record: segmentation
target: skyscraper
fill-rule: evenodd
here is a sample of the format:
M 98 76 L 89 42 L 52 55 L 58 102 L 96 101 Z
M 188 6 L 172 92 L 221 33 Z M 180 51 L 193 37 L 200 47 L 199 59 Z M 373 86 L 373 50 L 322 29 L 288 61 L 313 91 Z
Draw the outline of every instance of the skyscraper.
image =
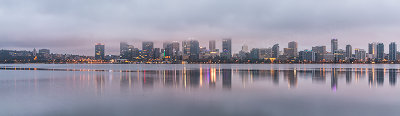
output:
M 154 47 L 154 43 L 149 41 L 146 41 L 142 42 L 142 50 L 144 50 L 151 51 Z
M 37 52 L 35 47 L 32 52 L 33 57 L 34 56 L 37 56 Z
M 288 53 L 288 56 L 293 57 L 299 56 L 298 55 L 297 47 L 298 48 L 297 42 L 293 41 L 288 43 L 288 48 L 291 48 L 292 49 L 291 53 Z
M 356 48 L 355 51 L 355 59 L 359 60 L 360 61 L 364 61 L 366 57 L 366 51 L 364 49 L 360 49 Z
M 346 45 L 346 55 L 345 56 L 347 59 L 352 58 L 352 46 L 350 45 Z
M 120 58 L 126 59 L 124 58 L 126 58 L 128 53 L 127 53 L 129 50 L 129 46 L 127 42 L 120 42 Z
M 368 54 L 372 55 L 374 59 L 375 58 L 377 57 L 377 50 L 376 45 L 378 44 L 374 43 L 369 43 L 368 46 Z
M 176 54 L 180 51 L 180 46 L 178 41 L 173 41 L 172 43 L 172 47 L 175 55 Z
M 216 41 L 214 40 L 210 40 L 209 43 L 209 50 L 211 51 L 215 51 L 216 47 Z
M 191 61 L 195 61 L 199 59 L 200 48 L 199 43 L 197 40 L 187 40 L 182 42 L 183 52 L 183 56 L 184 58 L 182 59 L 189 59 Z
M 249 52 L 248 47 L 245 43 L 242 47 L 242 50 L 240 51 L 245 52 Z
M 338 39 L 334 38 L 332 39 L 331 40 L 331 53 L 335 53 L 336 50 L 338 50 Z
M 396 56 L 397 50 L 397 46 L 395 42 L 391 42 L 389 45 L 389 60 L 392 61 L 396 61 L 397 60 Z
M 313 48 L 312 46 L 312 51 L 315 52 L 315 60 L 318 61 L 322 61 L 324 58 L 325 53 L 326 55 L 326 46 L 314 46 Z
M 166 58 L 171 57 L 173 56 L 173 44 L 170 42 L 165 42 L 164 41 L 163 46 L 164 52 L 163 50 L 164 54 L 164 57 L 168 57 Z
M 279 44 L 275 44 L 274 46 L 273 44 L 272 51 L 272 57 L 274 58 L 278 58 L 279 54 Z
M 153 52 L 154 47 L 154 43 L 149 41 L 146 41 L 142 42 L 142 57 L 143 55 L 145 59 L 148 59 L 153 58 L 154 53 Z
M 228 39 L 223 39 L 222 42 L 222 51 L 223 49 L 222 54 L 222 58 L 227 59 L 231 59 L 232 55 L 232 42 L 230 38 L 226 38 Z
M 199 59 L 200 48 L 199 43 L 197 40 L 191 40 L 190 43 L 190 54 L 189 58 L 191 61 L 195 61 Z
M 384 60 L 384 44 L 382 43 L 378 43 L 377 46 L 377 60 L 379 61 Z
M 50 49 L 39 49 L 39 54 L 50 54 Z
M 325 54 L 326 52 L 326 46 L 314 46 L 313 48 L 312 46 L 312 51 L 314 51 L 316 53 L 321 54 Z
M 105 52 L 105 45 L 100 43 L 97 43 L 95 46 L 95 59 L 100 60 L 104 60 L 105 54 L 104 50 Z

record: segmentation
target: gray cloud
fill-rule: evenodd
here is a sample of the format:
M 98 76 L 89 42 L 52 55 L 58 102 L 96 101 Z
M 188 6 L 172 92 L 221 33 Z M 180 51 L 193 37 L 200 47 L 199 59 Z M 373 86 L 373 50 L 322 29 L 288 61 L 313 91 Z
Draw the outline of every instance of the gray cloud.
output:
M 92 54 L 93 43 L 100 42 L 106 43 L 111 54 L 117 54 L 119 40 L 139 42 L 143 40 L 165 41 L 170 40 L 183 40 L 191 36 L 203 41 L 228 37 L 232 37 L 235 44 L 234 51 L 238 51 L 242 43 L 250 44 L 254 47 L 269 47 L 276 43 L 280 43 L 282 47 L 286 47 L 286 43 L 293 40 L 298 41 L 301 49 L 309 48 L 314 45 L 329 45 L 329 39 L 334 36 L 340 39 L 341 46 L 352 43 L 354 47 L 365 48 L 368 42 L 377 41 L 385 42 L 396 41 L 398 37 L 400 14 L 400 2 L 393 0 L 340 0 L 332 1 L 310 0 L 252 0 L 248 1 L 238 0 L 198 0 L 194 1 L 180 0 L 119 0 L 115 1 L 103 0 L 65 0 L 61 1 L 47 0 L 37 0 L 33 1 L 21 0 L 0 0 L 0 47 L 22 47 L 26 48 L 33 47 L 46 47 L 60 49 L 55 52 L 64 53 L 69 51 L 57 47 L 68 47 L 75 49 L 85 49 L 75 54 Z

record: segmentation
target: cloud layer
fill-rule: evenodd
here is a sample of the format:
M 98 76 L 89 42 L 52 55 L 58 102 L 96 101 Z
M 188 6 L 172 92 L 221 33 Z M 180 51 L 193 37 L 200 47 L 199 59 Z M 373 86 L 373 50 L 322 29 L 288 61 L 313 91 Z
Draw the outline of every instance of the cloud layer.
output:
M 329 45 L 330 38 L 334 37 L 339 38 L 340 47 L 344 48 L 345 44 L 351 44 L 356 48 L 366 48 L 368 42 L 380 41 L 388 43 L 399 39 L 400 2 L 395 0 L 340 0 L 332 1 L 310 0 L 250 0 L 246 1 L 240 0 L 198 0 L 194 1 L 182 0 L 119 0 L 115 1 L 105 0 L 66 0 L 62 1 L 48 0 L 36 0 L 32 1 L 22 0 L 0 0 L 0 48 L 22 48 L 26 49 L 37 48 L 49 48 L 54 49 L 59 53 L 70 53 L 79 54 L 92 55 L 93 44 L 99 42 L 107 43 L 108 54 L 118 54 L 118 45 L 119 41 L 135 42 L 136 46 L 140 47 L 140 40 L 153 40 L 158 42 L 157 47 L 161 47 L 161 42 L 171 40 L 182 40 L 192 37 L 202 41 L 203 46 L 207 46 L 207 40 L 232 37 L 234 45 L 234 51 L 238 51 L 243 43 L 249 44 L 253 47 L 270 47 L 278 42 L 282 47 L 286 47 L 288 41 L 298 41 L 300 49 L 309 49 L 315 45 Z

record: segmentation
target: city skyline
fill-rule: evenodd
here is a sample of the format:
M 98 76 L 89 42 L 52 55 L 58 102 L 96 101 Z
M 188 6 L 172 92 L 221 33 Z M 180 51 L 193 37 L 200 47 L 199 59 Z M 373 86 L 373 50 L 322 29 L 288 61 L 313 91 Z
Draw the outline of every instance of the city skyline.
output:
M 72 54 L 88 56 L 96 56 L 92 54 L 94 49 L 95 51 L 95 48 L 91 46 L 98 44 L 102 44 L 108 48 L 104 50 L 106 56 L 107 55 L 120 55 L 121 53 L 121 44 L 123 43 L 135 48 L 139 48 L 141 51 L 143 48 L 143 42 L 149 42 L 153 43 L 152 48 L 163 48 L 165 47 L 165 43 L 177 42 L 181 44 L 181 42 L 186 41 L 195 40 L 199 42 L 199 47 L 204 47 L 208 49 L 209 49 L 211 42 L 213 41 L 215 45 L 214 45 L 216 49 L 222 50 L 222 43 L 224 39 L 225 38 L 210 40 L 197 40 L 193 38 L 190 38 L 185 40 L 179 41 L 174 40 L 166 41 L 139 41 L 135 42 L 119 41 L 116 49 L 115 46 L 109 47 L 107 43 L 103 43 L 99 42 L 91 44 L 90 53 L 84 54 L 70 52 L 74 50 L 68 50 L 57 51 L 60 49 L 54 49 L 35 47 L 30 49 L 16 48 L 9 49 L 1 48 L 0 49 L 9 50 L 21 50 L 32 51 L 35 49 L 47 49 L 53 51 L 50 53 L 63 54 Z M 388 54 L 390 52 L 388 46 L 389 48 L 389 44 L 394 43 L 398 43 L 396 41 L 392 41 L 387 43 L 377 41 L 365 42 L 367 44 L 363 46 L 359 47 L 354 47 L 354 46 L 350 44 L 345 43 L 341 44 L 341 39 L 335 38 L 331 38 L 330 40 L 329 38 L 329 43 L 319 45 L 303 46 L 299 42 L 295 41 L 291 41 L 280 43 L 269 43 L 264 46 L 256 47 L 250 47 L 248 46 L 248 50 L 251 50 L 253 48 L 271 48 L 275 45 L 281 46 L 277 48 L 280 49 L 278 50 L 284 52 L 284 48 L 291 48 L 287 46 L 292 42 L 296 42 L 297 52 L 305 50 L 311 50 L 315 47 L 326 46 L 325 51 L 328 52 L 332 52 L 332 40 L 336 40 L 338 48 L 335 50 L 345 50 L 346 52 L 346 48 L 350 45 L 350 48 L 351 46 L 353 53 L 355 48 L 360 49 L 366 50 L 368 54 L 369 52 L 369 44 L 373 44 L 376 46 L 375 44 L 382 43 L 385 45 L 384 48 L 384 53 Z M 242 49 L 243 45 L 248 45 L 247 43 L 237 43 L 236 44 L 235 39 L 229 38 L 232 42 L 231 43 L 233 47 L 232 48 L 231 55 L 239 53 Z M 182 51 L 183 48 L 178 49 Z
M 351 44 L 353 48 L 365 48 L 366 40 L 370 42 L 378 41 L 387 44 L 399 38 L 400 36 L 397 32 L 400 16 L 396 11 L 400 10 L 399 1 L 385 0 L 381 1 L 369 0 L 357 0 L 349 1 L 345 0 L 321 2 L 314 0 L 299 1 L 291 0 L 286 2 L 280 1 L 219 1 L 205 0 L 193 2 L 177 0 L 171 1 L 144 0 L 110 1 L 97 1 L 93 0 L 81 1 L 60 1 L 56 2 L 49 0 L 33 1 L 25 2 L 1 0 L 0 9 L 0 26 L 0 48 L 7 49 L 19 49 L 30 50 L 34 48 L 48 48 L 57 53 L 88 55 L 92 54 L 92 44 L 97 43 L 103 43 L 107 45 L 106 53 L 115 54 L 119 53 L 119 41 L 125 41 L 136 44 L 145 41 L 156 41 L 155 46 L 159 46 L 164 41 L 172 40 L 181 41 L 191 37 L 199 41 L 201 46 L 206 46 L 207 40 L 218 40 L 222 38 L 233 38 L 232 52 L 238 52 L 242 42 L 258 48 L 272 45 L 276 43 L 283 45 L 290 41 L 299 41 L 299 50 L 310 48 L 314 45 L 326 45 L 330 38 L 337 38 L 341 40 L 338 47 L 345 48 L 344 43 Z

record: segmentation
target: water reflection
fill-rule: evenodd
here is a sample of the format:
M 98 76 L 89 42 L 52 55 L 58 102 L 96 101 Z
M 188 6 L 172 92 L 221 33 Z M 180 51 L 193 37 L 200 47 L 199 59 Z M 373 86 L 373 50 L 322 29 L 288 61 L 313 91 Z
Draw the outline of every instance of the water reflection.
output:
M 184 90 L 207 89 L 216 89 L 221 88 L 225 90 L 233 90 L 236 88 L 245 88 L 257 84 L 268 86 L 268 85 L 280 87 L 286 86 L 291 89 L 302 87 L 298 85 L 309 83 L 317 85 L 323 85 L 330 86 L 332 91 L 337 91 L 340 86 L 348 85 L 352 85 L 360 83 L 364 83 L 369 85 L 369 87 L 381 87 L 385 85 L 385 80 L 388 81 L 388 85 L 392 86 L 396 86 L 397 81 L 398 69 L 350 68 L 332 68 L 328 69 L 324 68 L 310 69 L 272 70 L 255 70 L 249 69 L 245 70 L 233 69 L 223 69 L 212 67 L 208 68 L 173 70 L 149 70 L 127 71 L 68 71 L 48 71 L 34 72 L 37 73 L 63 73 L 59 75 L 52 75 L 53 77 L 46 78 L 47 74 L 43 74 L 41 79 L 36 77 L 21 79 L 15 78 L 12 80 L 0 80 L 1 87 L 14 88 L 9 90 L 27 89 L 45 87 L 56 87 L 62 85 L 69 89 L 92 89 L 96 95 L 103 95 L 108 91 L 113 91 L 118 87 L 120 93 L 130 93 L 141 90 L 146 91 L 162 88 L 183 88 Z M 57 77 L 65 73 L 66 77 Z M 329 80 L 327 76 L 327 75 L 331 75 Z M 361 81 L 365 78 L 369 79 L 363 81 Z M 327 80 L 330 84 L 327 85 Z

